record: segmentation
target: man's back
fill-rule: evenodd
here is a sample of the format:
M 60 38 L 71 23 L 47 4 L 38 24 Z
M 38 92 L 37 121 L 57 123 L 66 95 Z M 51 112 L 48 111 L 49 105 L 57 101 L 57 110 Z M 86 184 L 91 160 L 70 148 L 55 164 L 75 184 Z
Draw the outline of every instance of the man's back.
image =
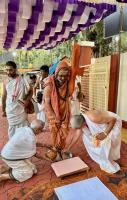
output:
M 116 114 L 112 112 L 108 111 L 104 111 L 94 110 L 90 110 L 92 111 L 88 111 L 85 113 L 89 119 L 95 123 L 100 124 L 107 123 L 105 124 L 109 123 L 109 121 L 113 118 L 119 119 L 120 117 Z
M 36 153 L 36 138 L 31 128 L 27 127 L 21 127 L 23 128 L 18 128 L 13 136 L 5 145 L 2 150 L 1 154 L 3 158 L 10 160 L 23 159 L 28 158 L 32 156 Z

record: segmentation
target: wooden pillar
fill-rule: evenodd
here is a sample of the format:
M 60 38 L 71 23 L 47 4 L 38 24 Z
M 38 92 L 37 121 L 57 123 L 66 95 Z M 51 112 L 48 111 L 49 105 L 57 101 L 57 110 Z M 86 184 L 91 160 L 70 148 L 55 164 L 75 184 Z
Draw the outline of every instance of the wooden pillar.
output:
M 119 55 L 117 54 L 113 55 L 112 54 L 111 59 L 110 75 L 109 82 L 109 93 L 108 106 L 108 110 L 112 112 L 116 112 L 117 104 L 117 100 L 118 88 L 118 84 L 119 68 Z
M 87 41 L 83 42 L 83 44 L 79 44 L 75 47 L 77 47 L 77 54 L 74 47 L 73 52 L 73 54 L 72 54 L 76 59 L 78 62 L 78 66 L 80 67 L 83 66 L 84 68 L 86 64 L 86 69 L 88 68 L 88 64 L 89 65 L 91 64 L 92 50 L 93 45 L 94 47 L 94 42 L 90 42 Z M 85 74 L 81 79 L 81 85 L 82 91 L 85 97 L 85 98 L 81 104 L 82 104 L 81 107 L 81 111 L 84 112 L 84 111 L 88 109 L 89 105 L 89 74 L 87 71 L 87 75 L 85 70 L 84 74 Z M 75 50 L 75 55 L 74 53 Z M 85 110 L 84 109 L 85 107 Z
M 117 106 L 118 91 L 119 73 L 119 54 L 114 54 L 116 55 L 112 55 L 111 58 L 111 63 L 110 74 L 109 89 L 109 93 L 108 108 L 109 111 L 116 112 Z M 123 125 L 124 126 L 122 127 L 127 129 L 127 121 L 122 120 L 124 121 L 122 121 Z
M 79 66 L 82 66 L 91 64 L 91 60 L 92 50 L 91 46 L 80 46 L 80 55 Z

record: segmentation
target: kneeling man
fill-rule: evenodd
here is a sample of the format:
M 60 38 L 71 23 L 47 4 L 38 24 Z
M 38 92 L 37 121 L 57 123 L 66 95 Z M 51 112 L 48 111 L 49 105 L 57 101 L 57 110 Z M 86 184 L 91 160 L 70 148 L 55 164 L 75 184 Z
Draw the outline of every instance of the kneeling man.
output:
M 105 112 L 94 110 L 91 111 L 87 111 L 85 114 L 81 115 L 74 115 L 71 119 L 71 127 L 75 129 L 82 129 L 83 136 L 82 134 L 83 141 L 87 151 L 92 159 L 97 163 L 99 164 L 101 169 L 109 173 L 115 173 L 120 170 L 120 166 L 114 161 L 120 159 L 121 134 L 121 132 L 122 122 L 120 118 L 117 114 L 110 112 Z
M 1 153 L 2 159 L 7 166 L 3 167 L 4 168 L 1 167 L 0 181 L 6 180 L 9 179 L 13 179 L 19 182 L 21 182 L 25 181 L 33 176 L 37 171 L 36 167 L 32 162 L 31 164 L 30 158 L 33 156 L 37 156 L 37 157 L 41 158 L 37 155 L 36 154 L 36 146 L 42 146 L 42 144 L 36 143 L 36 135 L 42 132 L 43 126 L 44 128 L 44 124 L 42 121 L 38 120 L 33 120 L 30 127 L 27 127 L 17 128 L 15 133 L 5 145 L 2 150 Z

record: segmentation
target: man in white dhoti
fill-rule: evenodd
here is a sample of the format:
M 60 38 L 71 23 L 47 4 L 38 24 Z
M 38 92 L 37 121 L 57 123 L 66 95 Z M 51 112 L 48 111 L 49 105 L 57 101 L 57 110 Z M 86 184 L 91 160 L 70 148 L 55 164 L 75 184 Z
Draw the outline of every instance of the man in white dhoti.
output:
M 76 115 L 72 117 L 71 122 L 71 127 L 75 129 L 82 129 L 82 135 L 83 141 L 87 151 L 90 156 L 95 162 L 99 164 L 101 169 L 109 173 L 115 173 L 120 170 L 120 167 L 115 161 L 119 159 L 120 157 L 121 136 L 121 132 L 122 122 L 120 118 L 117 114 L 110 112 L 105 112 L 93 110 L 89 111 L 82 115 Z M 72 141 L 72 145 L 74 144 Z
M 47 65 L 43 65 L 40 69 L 40 76 L 38 77 L 36 82 L 33 88 L 33 96 L 34 100 L 38 102 L 39 113 L 38 111 L 37 115 L 37 119 L 38 119 L 44 122 L 45 124 L 45 128 L 46 128 L 48 124 L 47 119 L 45 112 L 45 110 L 43 100 L 43 99 L 44 83 L 47 77 L 48 77 L 49 71 L 49 67 Z M 39 89 L 38 91 L 36 90 Z
M 7 118 L 9 125 L 8 131 L 9 139 L 13 135 L 16 129 L 17 128 L 22 127 L 28 125 L 27 112 L 26 114 L 25 107 L 29 106 L 28 105 L 29 101 L 32 97 L 32 89 L 25 78 L 24 78 L 18 74 L 17 73 L 17 68 L 16 64 L 12 61 L 8 61 L 6 64 L 7 79 L 4 82 L 3 87 L 2 106 L 2 110 L 3 114 L 2 114 L 4 117 L 7 116 Z M 24 99 L 27 94 L 27 97 L 24 101 Z M 19 102 L 22 101 L 22 104 Z
M 33 120 L 30 127 L 28 127 L 28 126 L 20 128 L 17 128 L 15 133 L 3 148 L 1 152 L 2 159 L 7 166 L 3 167 L 1 166 L 0 182 L 1 181 L 11 179 L 13 179 L 19 182 L 22 182 L 27 180 L 37 173 L 37 171 L 36 166 L 32 163 L 31 163 L 30 159 L 32 156 L 36 156 L 37 157 L 42 158 L 41 156 L 37 154 L 36 150 L 36 146 L 44 147 L 43 146 L 43 145 L 39 143 L 36 143 L 36 135 L 37 135 L 42 132 L 43 126 L 44 128 L 44 124 L 42 121 L 38 120 Z

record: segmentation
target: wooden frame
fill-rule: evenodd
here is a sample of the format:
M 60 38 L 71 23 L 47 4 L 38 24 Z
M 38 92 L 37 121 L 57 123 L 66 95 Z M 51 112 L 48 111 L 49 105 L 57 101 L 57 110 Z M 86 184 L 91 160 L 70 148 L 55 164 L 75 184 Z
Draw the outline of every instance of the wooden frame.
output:
M 109 111 L 116 112 L 117 104 L 118 89 L 119 75 L 119 67 L 120 59 L 119 54 L 114 54 L 116 55 L 112 55 L 111 58 L 111 64 L 110 73 L 109 88 L 109 93 L 108 108 Z M 123 122 L 123 128 L 126 128 L 127 130 L 127 121 L 123 121 L 125 120 L 121 121 Z
M 126 129 L 127 129 L 127 121 L 124 121 L 123 119 L 122 123 L 122 127 Z
M 111 57 L 111 66 L 110 71 L 109 86 L 109 93 L 108 106 L 108 110 L 112 112 L 116 112 L 117 105 L 117 101 L 118 87 L 119 71 L 119 55 L 117 54 L 113 55 Z

